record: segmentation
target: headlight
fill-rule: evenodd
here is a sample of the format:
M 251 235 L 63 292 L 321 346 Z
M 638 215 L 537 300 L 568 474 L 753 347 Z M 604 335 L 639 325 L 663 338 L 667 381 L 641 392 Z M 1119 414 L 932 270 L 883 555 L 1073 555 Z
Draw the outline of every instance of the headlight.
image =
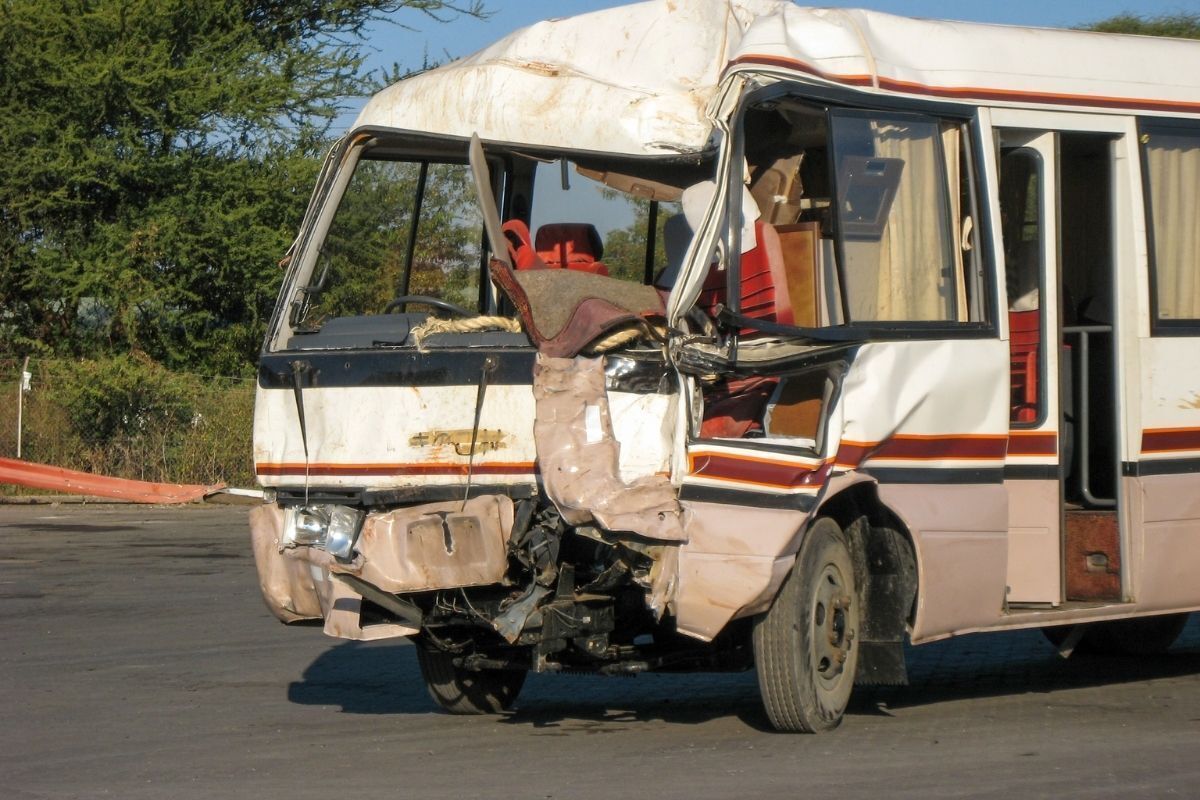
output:
M 325 549 L 334 556 L 345 559 L 350 558 L 362 524 L 363 512 L 356 509 L 344 506 L 328 506 L 330 514 L 325 543 Z
M 297 545 L 321 545 L 325 542 L 328 519 L 319 507 L 305 507 L 307 508 L 292 509 L 290 514 L 291 520 L 289 541 Z
M 338 558 L 347 559 L 352 556 L 353 548 L 359 534 L 364 516 L 361 510 L 339 505 L 315 505 L 287 509 L 284 536 L 284 545 L 321 547 Z

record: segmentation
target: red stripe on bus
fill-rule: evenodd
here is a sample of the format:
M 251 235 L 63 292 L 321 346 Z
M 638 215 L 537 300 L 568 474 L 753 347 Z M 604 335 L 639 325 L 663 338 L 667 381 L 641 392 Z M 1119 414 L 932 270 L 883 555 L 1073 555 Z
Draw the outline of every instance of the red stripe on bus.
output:
M 843 440 L 838 449 L 837 462 L 840 467 L 855 467 L 867 460 L 1002 460 L 1006 454 L 1008 437 L 991 435 L 908 435 L 896 435 L 880 442 L 862 442 Z
M 1200 103 L 1185 101 L 1043 92 L 976 87 L 941 87 L 879 76 L 878 81 L 879 88 L 897 92 L 960 100 L 986 100 L 1006 102 L 1046 104 L 1171 112 L 1200 113 Z M 870 76 L 852 74 L 844 75 L 824 72 L 804 62 L 786 57 L 749 54 L 730 62 L 729 66 L 756 64 L 781 67 L 803 72 L 845 85 L 870 87 L 875 84 Z
M 902 460 L 907 461 L 1001 461 L 1006 453 L 1008 437 L 989 435 L 911 435 L 895 436 L 881 442 L 841 441 L 835 463 L 842 468 L 854 468 L 866 461 Z M 699 451 L 689 454 L 689 471 L 692 476 L 787 489 L 820 486 L 828 477 L 834 462 L 806 464 L 774 460 L 769 457 Z
M 1184 451 L 1200 450 L 1200 428 L 1160 428 L 1143 430 L 1141 449 L 1141 453 L 1162 453 Z
M 1057 456 L 1057 432 L 1021 432 L 1015 431 L 1010 433 L 1007 449 L 1008 456 Z
M 775 461 L 765 458 L 718 453 L 701 452 L 689 455 L 689 471 L 692 476 L 731 481 L 778 488 L 818 487 L 827 479 L 831 465 L 828 461 L 809 464 Z

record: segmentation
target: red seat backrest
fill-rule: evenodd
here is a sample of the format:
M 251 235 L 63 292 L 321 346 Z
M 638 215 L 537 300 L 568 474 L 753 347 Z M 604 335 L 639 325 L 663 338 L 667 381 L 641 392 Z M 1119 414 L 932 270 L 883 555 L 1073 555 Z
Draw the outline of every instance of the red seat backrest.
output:
M 596 228 L 588 223 L 551 223 L 540 226 L 537 232 L 534 248 L 543 262 L 550 268 L 562 268 L 604 275 L 608 275 L 608 270 L 599 260 L 603 254 L 603 242 Z
M 544 269 L 548 267 L 538 255 L 531 242 L 530 232 L 526 223 L 519 219 L 512 219 L 502 224 L 502 232 L 506 240 L 509 255 L 513 268 L 517 270 L 536 269 Z
M 1011 400 L 1010 422 L 1035 422 L 1039 415 L 1038 385 L 1040 338 L 1040 310 L 1009 311 L 1010 343 Z
M 773 225 L 760 221 L 755 222 L 756 246 L 742 255 L 740 261 L 741 313 L 750 318 L 789 325 L 795 323 L 790 299 L 787 294 L 786 268 L 778 233 Z M 726 298 L 725 273 L 711 268 L 702 290 L 699 303 L 711 312 L 717 303 L 724 303 Z M 752 328 L 741 331 L 745 334 L 754 333 Z

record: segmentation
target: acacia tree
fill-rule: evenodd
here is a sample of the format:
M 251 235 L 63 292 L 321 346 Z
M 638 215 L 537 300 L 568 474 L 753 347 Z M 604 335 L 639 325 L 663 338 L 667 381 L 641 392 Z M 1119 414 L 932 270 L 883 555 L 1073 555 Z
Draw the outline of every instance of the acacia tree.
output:
M 1154 16 L 1146 16 L 1129 13 L 1125 13 L 1085 26 L 1089 30 L 1103 32 L 1200 39 L 1200 14 L 1188 12 L 1181 12 Z
M 3 0 L 0 4 L 0 174 L 0 356 L 33 352 L 82 354 L 141 351 L 169 365 L 244 371 L 253 359 L 280 276 L 274 264 L 287 245 L 302 214 L 330 125 L 344 98 L 366 92 L 360 47 L 365 24 L 404 10 L 442 20 L 456 14 L 483 15 L 480 0 Z

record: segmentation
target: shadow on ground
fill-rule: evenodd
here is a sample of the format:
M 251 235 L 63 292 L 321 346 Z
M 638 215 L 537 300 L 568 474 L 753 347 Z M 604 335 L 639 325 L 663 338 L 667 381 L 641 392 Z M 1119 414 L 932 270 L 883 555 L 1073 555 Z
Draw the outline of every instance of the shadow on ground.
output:
M 906 708 L 956 700 L 1034 693 L 1048 693 L 1113 684 L 1200 675 L 1200 615 L 1195 615 L 1170 653 L 1155 657 L 1059 657 L 1037 630 L 966 636 L 908 649 L 910 686 L 858 690 L 849 713 L 863 715 L 886 714 L 888 708 Z M 599 733 L 654 721 L 687 725 L 735 715 L 753 729 L 769 729 L 759 702 L 754 672 L 734 674 L 643 675 L 636 678 L 613 678 L 584 675 L 530 675 L 514 711 L 503 717 L 505 723 L 552 729 L 565 720 L 584 723 L 584 729 Z M 426 714 L 436 710 L 423 685 L 413 647 L 408 644 L 347 642 L 330 647 L 308 666 L 301 679 L 289 685 L 288 698 L 293 703 L 334 706 L 353 714 Z

